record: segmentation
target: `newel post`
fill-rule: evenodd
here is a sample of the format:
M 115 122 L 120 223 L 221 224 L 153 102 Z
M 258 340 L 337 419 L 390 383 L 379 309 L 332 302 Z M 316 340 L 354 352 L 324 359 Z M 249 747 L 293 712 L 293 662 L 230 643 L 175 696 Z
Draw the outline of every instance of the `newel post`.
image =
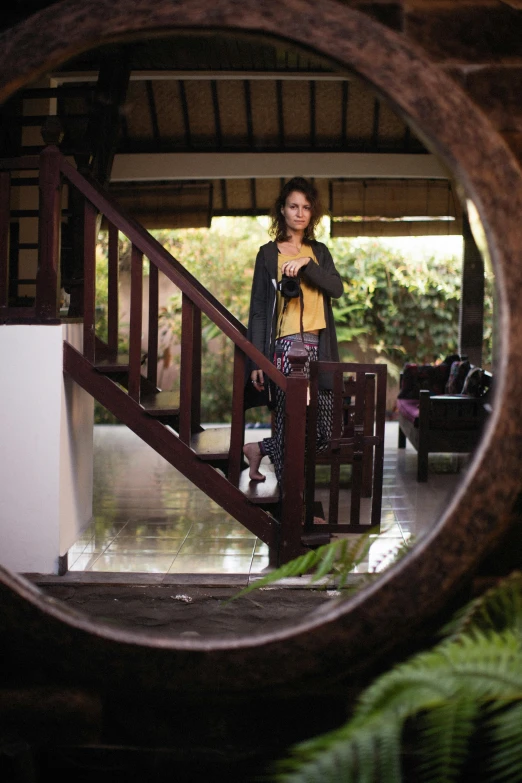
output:
M 41 133 L 46 146 L 40 154 L 39 188 L 38 265 L 36 280 L 36 294 L 35 311 L 37 318 L 43 321 L 57 320 L 59 316 L 60 264 L 61 196 L 60 161 L 61 155 L 58 146 L 63 136 L 61 125 L 56 117 L 51 117 L 46 120 Z
M 308 381 L 304 370 L 308 352 L 302 342 L 296 340 L 289 352 L 290 374 L 287 379 L 287 388 L 285 406 L 285 444 L 282 488 L 282 510 L 279 555 L 280 565 L 304 553 L 301 539 L 303 532 L 304 507 L 306 426 Z

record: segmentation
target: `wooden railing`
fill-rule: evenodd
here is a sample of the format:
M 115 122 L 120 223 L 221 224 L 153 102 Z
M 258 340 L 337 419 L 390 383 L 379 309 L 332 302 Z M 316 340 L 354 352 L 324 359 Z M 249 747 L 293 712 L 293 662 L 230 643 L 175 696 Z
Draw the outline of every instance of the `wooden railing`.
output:
M 50 142 L 38 158 L 0 161 L 0 316 L 3 323 L 20 321 L 20 308 L 8 307 L 7 284 L 9 265 L 9 188 L 11 171 L 39 167 L 39 242 L 35 305 L 24 310 L 23 317 L 26 322 L 43 323 L 59 323 L 58 299 L 60 288 L 59 268 L 63 185 L 73 188 L 83 197 L 84 277 L 83 355 L 93 364 L 100 358 L 116 355 L 118 346 L 118 234 L 123 234 L 131 243 L 131 280 L 128 379 L 127 390 L 129 396 L 139 405 L 142 391 L 143 257 L 150 262 L 148 342 L 146 350 L 147 362 L 147 382 L 154 388 L 157 384 L 158 342 L 158 276 L 161 271 L 182 293 L 179 422 L 179 438 L 188 445 L 192 434 L 200 429 L 201 365 L 201 315 L 207 316 L 234 345 L 232 406 L 228 481 L 237 488 L 240 475 L 245 422 L 244 407 L 245 364 L 248 356 L 286 394 L 285 457 L 281 512 L 282 549 L 287 552 L 285 559 L 300 553 L 304 497 L 304 462 L 307 382 L 302 371 L 305 357 L 297 355 L 292 358 L 292 373 L 287 378 L 247 340 L 245 327 L 178 261 L 134 219 L 125 214 L 106 192 L 93 181 L 80 174 L 62 155 L 57 145 Z M 108 227 L 108 328 L 106 341 L 100 340 L 95 327 L 96 280 L 96 244 L 101 215 Z

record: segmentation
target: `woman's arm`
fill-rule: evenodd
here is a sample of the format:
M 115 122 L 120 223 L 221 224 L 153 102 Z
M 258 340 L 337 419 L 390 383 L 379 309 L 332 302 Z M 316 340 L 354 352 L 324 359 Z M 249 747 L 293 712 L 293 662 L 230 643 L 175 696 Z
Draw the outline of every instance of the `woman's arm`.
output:
M 325 294 L 333 298 L 337 298 L 341 296 L 344 290 L 342 280 L 336 268 L 332 257 L 327 247 L 323 243 L 321 246 L 323 253 L 323 265 L 311 262 L 302 268 L 301 274 L 306 280 L 319 289 Z

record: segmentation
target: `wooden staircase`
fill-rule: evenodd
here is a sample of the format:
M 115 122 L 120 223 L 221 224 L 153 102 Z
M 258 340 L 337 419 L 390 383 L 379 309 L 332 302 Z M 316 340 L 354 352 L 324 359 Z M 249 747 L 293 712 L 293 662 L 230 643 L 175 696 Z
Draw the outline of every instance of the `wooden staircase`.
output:
M 25 159 L 0 159 L 0 227 L 11 224 L 10 192 L 12 172 L 37 167 L 40 196 L 39 216 L 37 292 L 33 307 L 24 308 L 23 323 L 61 323 L 57 305 L 60 286 L 60 244 L 64 220 L 64 185 L 75 197 L 68 205 L 76 231 L 81 237 L 83 278 L 81 299 L 77 298 L 83 324 L 83 345 L 81 351 L 64 341 L 63 371 L 246 528 L 269 546 L 271 565 L 279 565 L 329 540 L 330 532 L 305 520 L 305 442 L 308 382 L 303 370 L 307 354 L 296 346 L 289 355 L 291 372 L 285 377 L 247 340 L 245 327 L 200 282 L 134 219 L 130 218 L 99 184 L 80 172 L 59 152 L 59 126 L 49 127 L 45 136 L 47 145 L 40 155 Z M 253 361 L 286 395 L 284 482 L 279 488 L 271 471 L 264 483 L 250 482 L 243 454 L 245 426 L 244 394 L 247 360 Z M 227 427 L 206 428 L 201 425 L 202 319 L 203 314 L 233 343 L 231 421 Z M 162 390 L 158 385 L 159 275 L 163 274 L 181 291 L 180 392 Z M 118 349 L 119 304 L 118 299 L 119 235 L 125 235 L 131 247 L 131 278 L 128 352 L 124 356 Z M 96 332 L 96 255 L 97 235 L 102 222 L 108 233 L 107 336 L 103 340 Z M 143 257 L 149 260 L 148 325 L 146 346 L 142 345 L 143 321 Z M 0 288 L 0 321 L 20 323 L 20 309 L 10 306 L 6 288 Z M 8 240 L 0 233 L 0 281 L 9 279 Z

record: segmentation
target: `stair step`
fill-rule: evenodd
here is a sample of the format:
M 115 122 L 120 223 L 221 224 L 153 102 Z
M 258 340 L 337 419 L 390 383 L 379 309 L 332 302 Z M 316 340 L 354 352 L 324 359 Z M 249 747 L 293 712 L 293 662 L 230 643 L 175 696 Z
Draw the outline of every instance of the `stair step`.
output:
M 129 359 L 128 355 L 118 355 L 116 356 L 110 356 L 102 358 L 96 358 L 94 364 L 95 369 L 105 374 L 127 372 L 129 368 Z
M 95 359 L 94 364 L 95 369 L 106 374 L 128 372 L 129 368 L 129 356 L 126 354 L 111 355 L 109 354 L 105 356 L 101 355 Z M 142 354 L 141 362 L 142 366 L 146 358 L 146 354 Z
M 179 416 L 179 391 L 158 391 L 153 393 L 141 395 L 140 403 L 145 409 L 148 414 L 153 417 L 160 418 L 167 416 Z
M 192 435 L 191 442 L 191 447 L 196 453 L 200 459 L 204 461 L 223 460 L 228 459 L 230 447 L 230 426 L 222 427 L 210 427 Z
M 262 482 L 251 481 L 249 477 L 249 468 L 242 471 L 240 476 L 239 489 L 248 498 L 251 503 L 264 505 L 267 504 L 274 504 L 279 501 L 280 495 L 276 477 L 273 470 L 266 469 L 264 465 L 260 465 L 260 472 L 266 474 L 266 480 Z

